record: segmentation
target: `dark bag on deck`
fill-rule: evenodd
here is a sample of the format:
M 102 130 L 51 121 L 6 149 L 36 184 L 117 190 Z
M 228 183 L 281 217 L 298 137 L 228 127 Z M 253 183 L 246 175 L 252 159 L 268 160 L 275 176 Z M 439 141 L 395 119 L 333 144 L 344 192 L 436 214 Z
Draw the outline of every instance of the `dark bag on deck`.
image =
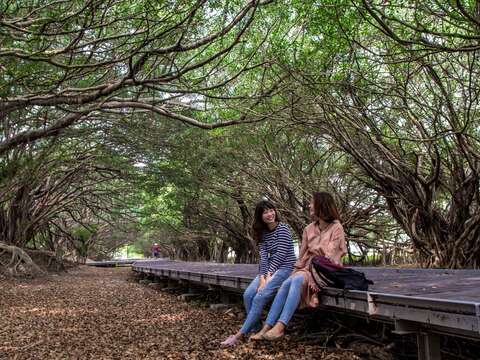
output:
M 330 259 L 324 256 L 315 256 L 312 260 L 312 265 L 313 269 L 328 286 L 348 290 L 355 290 L 368 291 L 368 285 L 374 285 L 373 281 L 366 278 L 364 273 L 333 263 Z M 313 277 L 315 281 L 315 276 L 313 276 Z

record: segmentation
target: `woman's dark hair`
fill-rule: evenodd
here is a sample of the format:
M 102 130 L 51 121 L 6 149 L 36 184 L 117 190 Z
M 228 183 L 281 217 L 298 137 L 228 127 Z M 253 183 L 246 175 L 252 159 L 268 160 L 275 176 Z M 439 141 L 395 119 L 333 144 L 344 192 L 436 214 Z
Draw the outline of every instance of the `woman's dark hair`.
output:
M 263 222 L 262 217 L 264 210 L 271 209 L 275 210 L 275 221 L 278 222 L 280 221 L 278 213 L 274 205 L 270 201 L 266 200 L 262 200 L 256 205 L 252 227 L 253 235 L 254 240 L 259 244 L 262 240 L 262 235 L 264 230 L 268 230 L 267 225 Z
M 331 194 L 324 192 L 315 192 L 313 195 L 313 200 L 314 212 L 316 216 L 326 222 L 331 223 L 335 220 L 340 220 L 339 212 L 338 211 L 334 200 Z

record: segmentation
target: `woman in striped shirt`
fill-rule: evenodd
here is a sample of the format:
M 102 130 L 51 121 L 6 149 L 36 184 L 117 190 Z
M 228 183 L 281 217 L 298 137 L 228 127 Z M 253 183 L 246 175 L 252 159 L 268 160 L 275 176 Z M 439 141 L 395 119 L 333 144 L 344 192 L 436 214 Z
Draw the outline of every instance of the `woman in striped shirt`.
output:
M 223 347 L 234 346 L 250 332 L 255 332 L 259 330 L 261 326 L 260 320 L 263 308 L 273 299 L 276 293 L 285 279 L 289 278 L 296 260 L 291 232 L 287 224 L 280 222 L 276 209 L 271 202 L 265 200 L 258 203 L 255 210 L 254 221 L 252 228 L 254 237 L 258 244 L 260 252 L 260 256 L 259 273 L 244 292 L 244 303 L 247 315 L 244 323 L 240 330 L 235 334 L 230 336 L 220 344 Z

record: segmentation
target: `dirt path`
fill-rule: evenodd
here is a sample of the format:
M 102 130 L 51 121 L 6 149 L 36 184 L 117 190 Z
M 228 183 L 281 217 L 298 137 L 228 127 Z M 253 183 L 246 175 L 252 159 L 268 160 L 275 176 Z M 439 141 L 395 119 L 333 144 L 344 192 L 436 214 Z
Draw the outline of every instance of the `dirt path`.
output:
M 101 269 L 81 267 L 64 274 L 41 279 L 18 281 L 14 283 L 0 281 L 0 359 L 248 359 L 252 358 L 259 359 L 358 359 L 352 352 L 304 345 L 289 339 L 272 344 L 245 343 L 234 349 L 219 349 L 218 344 L 228 334 L 237 329 L 240 323 L 224 314 L 179 301 L 175 295 L 160 292 L 127 280 L 130 268 Z

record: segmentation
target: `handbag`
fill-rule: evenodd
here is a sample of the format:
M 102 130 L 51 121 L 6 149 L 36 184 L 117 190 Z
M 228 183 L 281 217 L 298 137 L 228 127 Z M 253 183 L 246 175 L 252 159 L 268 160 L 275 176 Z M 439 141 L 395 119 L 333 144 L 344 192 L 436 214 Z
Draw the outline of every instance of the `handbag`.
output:
M 331 261 L 330 259 L 324 256 L 314 256 L 311 263 L 312 268 L 327 285 L 333 287 L 346 290 L 355 290 L 368 291 L 369 284 L 373 286 L 374 282 L 366 278 L 364 273 L 350 268 L 344 267 Z M 315 276 L 312 276 L 316 283 L 320 287 Z

